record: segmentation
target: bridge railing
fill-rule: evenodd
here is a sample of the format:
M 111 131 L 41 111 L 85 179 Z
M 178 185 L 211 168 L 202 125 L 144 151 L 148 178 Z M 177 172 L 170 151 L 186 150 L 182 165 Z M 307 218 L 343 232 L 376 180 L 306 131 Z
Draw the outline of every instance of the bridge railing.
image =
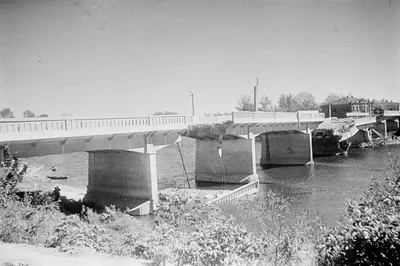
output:
M 294 122 L 317 121 L 322 121 L 326 118 L 324 113 L 318 113 L 318 111 L 300 111 L 298 112 L 242 112 L 238 113 L 234 112 L 232 116 L 233 123 L 259 123 L 280 122 Z
M 400 116 L 400 111 L 388 110 L 384 110 L 383 116 Z
M 69 130 L 65 119 L 57 119 L 41 118 L 39 119 L 4 119 L 0 120 L 0 134 L 6 134 L 8 133 L 12 134 L 19 133 L 38 132 L 51 131 L 64 131 Z
M 184 126 L 193 123 L 193 118 L 184 116 L 153 116 L 149 117 L 137 117 L 115 118 L 67 118 L 54 119 L 48 118 L 16 119 L 0 119 L 0 135 L 7 134 L 23 134 L 36 132 L 37 133 L 67 131 L 82 131 L 92 129 L 103 129 L 105 130 L 117 128 L 119 129 L 123 128 L 152 127 L 167 125 L 180 125 Z

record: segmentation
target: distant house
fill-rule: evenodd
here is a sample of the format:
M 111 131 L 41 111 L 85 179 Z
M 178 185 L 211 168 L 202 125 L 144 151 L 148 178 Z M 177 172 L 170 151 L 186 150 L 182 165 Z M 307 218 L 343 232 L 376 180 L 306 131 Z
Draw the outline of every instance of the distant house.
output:
M 325 105 L 321 106 L 322 112 L 325 113 L 325 117 L 336 117 L 341 118 L 358 116 L 359 117 L 372 115 L 373 111 L 373 104 L 368 100 L 356 98 L 351 96 L 346 97 L 341 99 L 329 105 Z

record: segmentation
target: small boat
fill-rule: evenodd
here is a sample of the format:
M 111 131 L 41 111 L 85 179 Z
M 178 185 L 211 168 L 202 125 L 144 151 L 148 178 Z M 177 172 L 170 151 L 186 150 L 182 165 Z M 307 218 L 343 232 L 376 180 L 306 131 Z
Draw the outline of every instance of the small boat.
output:
M 69 178 L 66 176 L 47 176 L 47 178 L 59 180 L 60 178 L 60 180 Z

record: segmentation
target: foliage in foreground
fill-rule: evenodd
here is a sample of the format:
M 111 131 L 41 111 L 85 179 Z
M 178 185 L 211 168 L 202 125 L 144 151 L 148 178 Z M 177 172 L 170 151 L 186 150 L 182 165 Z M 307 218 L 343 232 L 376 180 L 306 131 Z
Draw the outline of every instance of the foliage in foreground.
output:
M 321 226 L 320 217 L 307 211 L 297 212 L 292 209 L 288 200 L 278 195 L 271 191 L 267 191 L 265 194 L 249 201 L 240 200 L 229 206 L 225 206 L 224 210 L 232 213 L 238 223 L 244 226 L 259 237 L 262 241 L 265 251 L 263 262 L 269 265 L 314 265 L 316 252 L 314 246 L 317 241 Z
M 386 180 L 382 182 L 372 179 L 368 188 L 365 192 L 363 197 L 358 201 L 349 201 L 347 211 L 339 225 L 332 229 L 328 230 L 319 246 L 319 263 L 322 265 L 400 265 L 400 241 L 399 237 L 400 229 L 400 168 L 396 160 L 389 158 L 389 169 L 386 175 Z
M 25 173 L 27 169 L 27 165 L 22 165 L 19 159 L 20 155 L 16 154 L 12 155 L 9 150 L 7 145 L 3 144 L 1 149 L 3 153 L 4 157 L 4 161 L 0 161 L 0 189 L 1 197 L 9 196 L 15 194 L 16 190 L 15 188 L 18 182 L 22 182 L 22 178 Z
M 266 202 L 268 206 L 252 202 L 242 202 L 236 210 L 251 221 L 263 218 L 262 227 L 257 231 L 252 231 L 248 225 L 239 219 L 226 214 L 217 206 L 209 206 L 182 192 L 167 196 L 167 202 L 161 203 L 153 221 L 141 221 L 113 208 L 106 208 L 105 212 L 99 213 L 86 209 L 84 216 L 74 215 L 66 215 L 60 212 L 60 206 L 51 195 L 40 193 L 25 194 L 23 198 L 16 197 L 15 185 L 22 180 L 26 167 L 20 165 L 17 154 L 12 157 L 5 146 L 5 162 L 1 164 L 2 170 L 0 191 L 2 196 L 0 218 L 0 241 L 35 245 L 56 248 L 61 251 L 72 252 L 91 251 L 147 259 L 159 264 L 169 263 L 175 265 L 280 265 L 295 264 L 301 260 L 299 255 L 303 249 L 300 246 L 311 242 L 305 235 L 299 235 L 297 228 L 305 229 L 308 225 L 301 226 L 301 219 L 294 219 L 295 223 L 291 223 L 289 205 L 286 201 L 272 193 L 268 194 Z M 312 231 L 307 229 L 303 233 Z

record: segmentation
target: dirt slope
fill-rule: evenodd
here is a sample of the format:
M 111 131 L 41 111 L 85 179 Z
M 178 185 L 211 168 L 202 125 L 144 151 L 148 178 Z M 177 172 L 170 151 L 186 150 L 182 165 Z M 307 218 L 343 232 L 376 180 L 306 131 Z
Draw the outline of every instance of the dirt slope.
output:
M 150 263 L 143 260 L 139 260 L 125 257 L 109 256 L 109 255 L 85 253 L 73 255 L 67 253 L 63 253 L 50 249 L 20 244 L 15 244 L 1 243 L 0 241 L 0 266 L 2 266 L 6 263 L 14 263 L 14 265 L 19 265 L 40 266 L 76 266 L 80 265 L 89 266 L 115 265 L 122 266 L 137 266 L 150 265 Z

